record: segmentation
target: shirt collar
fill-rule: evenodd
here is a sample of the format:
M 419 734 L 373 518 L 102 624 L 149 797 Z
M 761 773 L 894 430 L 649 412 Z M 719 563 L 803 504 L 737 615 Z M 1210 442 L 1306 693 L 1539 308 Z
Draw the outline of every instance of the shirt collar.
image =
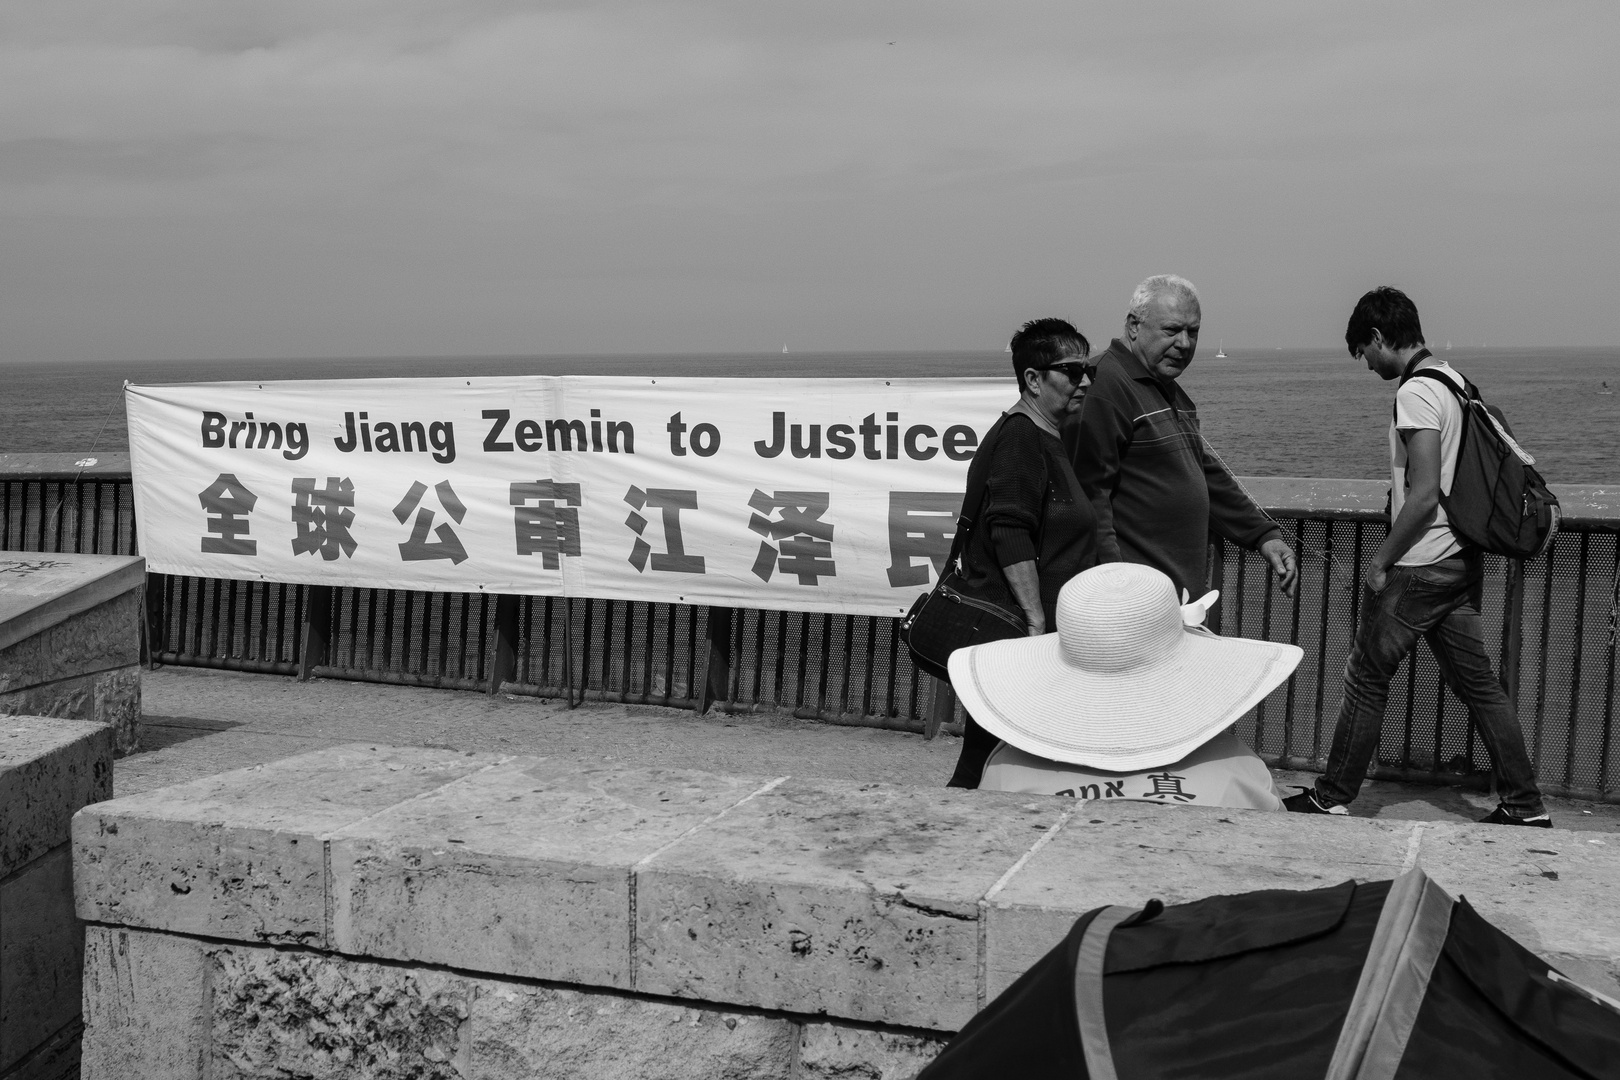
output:
M 1112 355 L 1122 365 L 1129 376 L 1134 379 L 1156 381 L 1155 377 L 1133 352 L 1129 348 L 1122 339 L 1116 338 L 1111 341 L 1107 353 Z
M 1009 414 L 1019 413 L 1028 417 L 1034 422 L 1039 429 L 1055 438 L 1061 438 L 1059 431 L 1047 418 L 1042 415 L 1021 395 L 1016 403 L 1005 412 Z
M 1167 385 L 1158 379 L 1121 339 L 1115 338 L 1111 343 L 1107 354 L 1112 356 L 1120 363 L 1126 374 L 1135 381 L 1153 385 L 1169 404 L 1175 407 L 1177 402 L 1182 399 L 1179 386 L 1173 381 Z M 1189 399 L 1186 407 L 1192 407 Z

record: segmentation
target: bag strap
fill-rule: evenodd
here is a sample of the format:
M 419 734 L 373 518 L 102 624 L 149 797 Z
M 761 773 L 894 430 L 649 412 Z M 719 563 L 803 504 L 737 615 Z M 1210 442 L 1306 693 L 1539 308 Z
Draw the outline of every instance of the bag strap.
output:
M 1116 905 L 1104 908 L 1095 915 L 1083 934 L 1075 962 L 1073 994 L 1082 1051 L 1090 1080 L 1118 1080 L 1105 1021 L 1103 977 L 1105 960 L 1109 938 L 1118 926 L 1139 913 L 1136 909 Z
M 976 450 L 968 471 L 967 484 L 950 551 L 946 561 L 946 567 L 959 566 L 959 559 L 965 548 L 968 537 L 981 512 L 988 490 L 988 466 L 977 471 L 973 467 L 982 457 L 988 462 L 988 455 L 1001 433 L 1011 414 L 1004 413 L 990 428 Z
M 1455 381 L 1446 376 L 1438 368 L 1426 368 L 1412 372 L 1410 376 L 1402 380 L 1402 385 L 1411 378 L 1424 378 L 1442 383 L 1447 387 L 1466 404 L 1469 400 L 1482 400 L 1477 388 L 1466 377 L 1462 375 L 1464 386 L 1459 388 Z

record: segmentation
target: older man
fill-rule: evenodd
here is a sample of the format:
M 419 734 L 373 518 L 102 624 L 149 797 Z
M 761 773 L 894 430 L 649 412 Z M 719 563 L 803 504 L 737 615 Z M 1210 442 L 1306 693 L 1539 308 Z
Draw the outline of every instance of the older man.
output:
M 1195 404 L 1176 381 L 1194 359 L 1202 312 L 1194 285 L 1177 275 L 1157 275 L 1142 282 L 1133 295 L 1122 339 L 1115 339 L 1102 355 L 1082 412 L 1066 422 L 1062 436 L 1076 474 L 1090 496 L 1098 521 L 1098 546 L 1100 559 L 1151 565 L 1169 576 L 1177 587 L 1196 596 L 1206 588 L 1208 536 L 1211 530 L 1245 548 L 1258 548 L 1274 570 L 1284 591 L 1292 597 L 1297 583 L 1296 559 L 1277 527 L 1244 492 L 1201 437 Z

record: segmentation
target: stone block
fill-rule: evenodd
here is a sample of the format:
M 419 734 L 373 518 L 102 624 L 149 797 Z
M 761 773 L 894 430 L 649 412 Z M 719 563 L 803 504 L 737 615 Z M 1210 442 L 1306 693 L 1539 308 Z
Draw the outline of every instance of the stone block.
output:
M 1580 960 L 1583 971 L 1608 971 L 1609 985 L 1595 985 L 1591 988 L 1615 996 L 1614 974 L 1620 968 L 1620 837 L 1564 830 L 1514 829 L 1468 823 L 1424 823 L 1419 830 L 1418 860 L 1425 872 L 1452 896 L 1466 896 L 1481 916 L 1557 967 L 1554 956 Z
M 762 780 L 662 769 L 612 770 L 521 757 L 447 785 L 330 834 L 333 948 L 351 954 L 446 964 L 477 971 L 617 987 L 630 986 L 631 867 L 697 826 L 732 807 L 762 785 Z
M 73 821 L 75 896 L 79 916 L 89 921 L 254 942 L 325 944 L 327 888 L 324 837 L 335 830 L 502 760 L 447 751 L 354 745 L 327 749 L 94 805 L 78 814 Z
M 112 731 L 101 724 L 56 720 L 30 716 L 0 718 L 0 879 L 68 841 L 71 816 L 84 805 L 109 798 L 112 791 Z
M 1409 852 L 1413 824 L 1306 817 L 1267 812 L 1213 808 L 1161 807 L 1137 803 L 1088 803 L 987 902 L 984 998 L 992 999 L 1063 938 L 1079 914 L 1110 903 L 1138 907 L 1154 897 L 1168 904 L 1263 889 L 1315 889 L 1352 879 L 1389 879 L 1400 873 Z
M 0 1072 L 12 1066 L 73 1021 L 80 1013 L 82 950 L 82 929 L 72 910 L 71 857 L 65 843 L 0 883 Z
M 636 874 L 636 989 L 641 992 L 950 1031 L 958 1029 L 975 1012 L 979 948 L 979 899 L 1074 805 L 1072 800 L 828 781 L 790 781 L 748 802 L 651 859 Z
M 37 685 L 113 669 L 139 665 L 143 590 L 135 588 L 81 612 L 75 613 L 15 642 L 0 652 L 0 693 L 6 693 Z
M 108 725 L 113 734 L 115 752 L 122 756 L 137 748 L 140 711 L 140 679 L 138 666 L 132 666 L 72 677 L 0 694 L 0 717 L 27 715 L 100 722 Z
M 467 978 L 443 972 L 366 963 L 328 955 L 256 948 L 220 947 L 209 951 L 209 1080 L 435 1080 L 464 1080 L 469 1074 L 469 1020 L 473 986 Z
M 201 1080 L 205 1075 L 209 1034 L 208 958 L 202 941 L 160 933 L 98 926 L 85 927 L 83 978 L 84 1033 L 82 1051 L 82 1080 Z
M 0 552 L 0 655 L 25 639 L 35 636 L 67 620 L 145 586 L 145 559 L 132 556 Z
M 787 1019 L 682 1006 L 600 993 L 590 993 L 520 984 L 480 981 L 472 1012 L 472 1076 L 477 1080 L 717 1080 L 789 1080 L 799 1026 Z
M 941 1052 L 948 1040 L 946 1036 L 926 1036 L 823 1023 L 806 1023 L 802 1029 L 797 1080 L 908 1080 L 915 1076 Z

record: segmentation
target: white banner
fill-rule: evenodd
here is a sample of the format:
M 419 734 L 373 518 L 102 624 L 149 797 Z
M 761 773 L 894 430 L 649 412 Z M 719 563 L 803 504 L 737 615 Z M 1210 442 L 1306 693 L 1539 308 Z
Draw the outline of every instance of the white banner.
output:
M 128 387 L 126 398 L 141 550 L 153 572 L 220 578 L 383 588 L 569 596 L 893 616 L 933 583 L 950 543 L 969 461 L 978 442 L 1016 392 L 1007 379 L 721 379 L 586 377 L 517 377 L 186 384 Z

